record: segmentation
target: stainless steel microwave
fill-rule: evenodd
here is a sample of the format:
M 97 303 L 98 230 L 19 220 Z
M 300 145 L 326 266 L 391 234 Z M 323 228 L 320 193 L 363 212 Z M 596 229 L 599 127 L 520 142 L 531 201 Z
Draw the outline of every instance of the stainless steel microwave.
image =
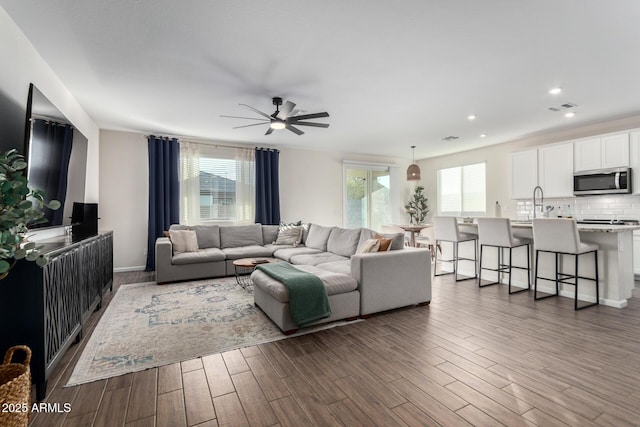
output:
M 631 193 L 631 168 L 612 168 L 606 169 L 583 171 L 574 173 L 573 183 L 574 195 L 588 195 L 611 194 L 620 194 Z

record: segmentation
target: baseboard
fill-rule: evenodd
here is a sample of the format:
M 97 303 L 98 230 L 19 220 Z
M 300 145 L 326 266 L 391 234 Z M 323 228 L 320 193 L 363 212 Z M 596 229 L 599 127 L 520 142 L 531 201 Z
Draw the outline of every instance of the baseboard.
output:
M 114 268 L 114 273 L 123 272 L 143 271 L 144 271 L 146 267 L 144 266 L 134 266 L 132 267 L 124 267 Z

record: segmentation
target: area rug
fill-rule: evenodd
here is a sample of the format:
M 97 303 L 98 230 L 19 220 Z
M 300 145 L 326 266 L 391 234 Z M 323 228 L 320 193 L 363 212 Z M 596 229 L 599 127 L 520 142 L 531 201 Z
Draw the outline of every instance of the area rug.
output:
M 237 285 L 234 277 L 158 286 L 153 282 L 120 286 L 92 334 L 76 365 L 66 386 L 72 386 L 226 351 L 291 337 L 296 335 L 285 336 L 254 304 L 251 293 Z M 303 334 L 348 323 L 341 322 L 305 329 Z

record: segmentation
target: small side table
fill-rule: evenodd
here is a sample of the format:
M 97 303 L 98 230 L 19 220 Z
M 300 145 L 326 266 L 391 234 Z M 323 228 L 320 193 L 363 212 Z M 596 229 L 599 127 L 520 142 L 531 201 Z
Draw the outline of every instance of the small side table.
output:
M 281 260 L 275 258 L 265 257 L 259 258 L 245 258 L 234 260 L 233 263 L 235 270 L 235 275 L 238 285 L 245 289 L 252 289 L 253 284 L 252 284 L 250 276 L 256 266 L 265 263 L 280 262 Z

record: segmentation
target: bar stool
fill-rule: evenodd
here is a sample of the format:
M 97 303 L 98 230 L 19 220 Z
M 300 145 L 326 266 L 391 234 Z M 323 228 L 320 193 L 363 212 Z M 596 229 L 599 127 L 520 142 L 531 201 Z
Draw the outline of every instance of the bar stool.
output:
M 599 304 L 598 253 L 599 245 L 591 243 L 581 243 L 576 221 L 572 219 L 544 219 L 533 219 L 533 232 L 536 252 L 534 290 L 534 299 L 537 300 L 559 295 L 559 283 L 575 285 L 574 309 L 578 310 Z M 578 287 L 579 279 L 594 281 L 596 289 L 596 302 L 578 307 Z M 555 254 L 555 278 L 538 277 L 539 252 L 546 252 Z M 579 255 L 594 253 L 595 271 L 595 278 L 580 276 L 578 266 Z M 575 259 L 575 274 L 562 273 L 558 269 L 560 255 L 573 255 Z M 537 296 L 537 286 L 538 278 L 550 281 L 555 281 L 556 293 L 540 297 Z
M 530 290 L 531 285 L 530 280 L 530 239 L 513 238 L 510 219 L 506 218 L 478 218 L 478 234 L 480 250 L 478 286 L 485 287 L 501 283 L 501 278 L 503 273 L 509 274 L 508 289 L 509 294 Z M 483 250 L 485 246 L 498 248 L 498 268 L 491 268 L 483 267 Z M 527 271 L 527 287 L 512 292 L 512 268 L 522 269 Z M 512 259 L 513 248 L 526 246 L 527 252 L 527 266 L 513 266 Z M 482 285 L 481 280 L 482 270 L 488 270 L 498 272 L 498 281 Z M 504 249 L 509 249 L 508 264 L 504 262 Z
M 469 233 L 460 233 L 456 217 L 434 217 L 433 220 L 435 246 L 439 248 L 440 242 L 450 242 L 453 246 L 453 258 L 448 260 L 439 260 L 442 262 L 449 262 L 453 263 L 453 273 L 443 273 L 435 274 L 437 268 L 438 256 L 438 251 L 435 252 L 434 276 L 438 276 L 450 274 L 454 274 L 455 282 L 465 280 L 477 278 L 477 235 Z M 458 263 L 460 260 L 469 261 L 473 261 L 474 265 L 474 276 L 462 279 L 458 279 Z M 473 242 L 474 252 L 474 259 L 466 258 L 458 256 L 459 244 L 465 242 Z

